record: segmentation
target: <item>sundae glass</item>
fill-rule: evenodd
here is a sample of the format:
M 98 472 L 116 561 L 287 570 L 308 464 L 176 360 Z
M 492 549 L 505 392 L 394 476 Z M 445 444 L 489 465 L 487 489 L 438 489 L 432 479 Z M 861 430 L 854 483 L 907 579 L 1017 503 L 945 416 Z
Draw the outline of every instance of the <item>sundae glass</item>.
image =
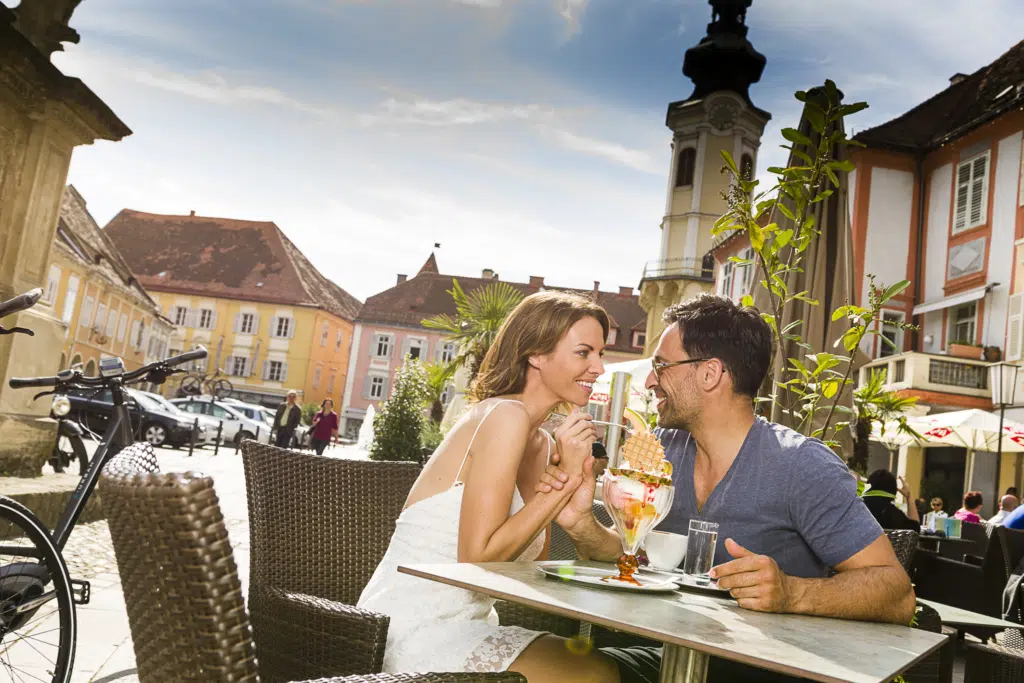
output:
M 636 553 L 650 531 L 660 523 L 670 510 L 674 494 L 671 476 L 671 463 L 664 459 L 664 450 L 658 438 L 651 431 L 637 430 L 627 439 L 620 452 L 620 467 L 607 469 L 603 476 L 604 502 L 619 534 L 623 552 L 617 563 L 619 575 L 604 577 L 604 581 L 615 580 L 637 585 L 641 585 L 633 576 L 638 566 Z

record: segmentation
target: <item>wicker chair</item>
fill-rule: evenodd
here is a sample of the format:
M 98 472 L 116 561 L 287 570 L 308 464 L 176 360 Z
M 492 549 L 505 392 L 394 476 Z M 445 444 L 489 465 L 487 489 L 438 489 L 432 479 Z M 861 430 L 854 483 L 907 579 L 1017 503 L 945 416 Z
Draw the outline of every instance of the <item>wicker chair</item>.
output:
M 104 469 L 100 484 L 120 574 L 134 646 L 139 678 L 143 683 L 161 683 L 168 681 L 260 682 L 264 662 L 259 662 L 231 548 L 212 480 L 194 473 L 159 474 L 151 446 L 137 444 L 119 453 Z M 259 598 L 275 603 L 281 621 L 289 621 L 301 638 L 292 638 L 293 656 L 310 659 L 308 669 L 318 669 L 316 676 L 346 674 L 370 657 L 383 655 L 372 648 L 372 638 L 363 632 L 364 621 L 350 606 L 288 592 L 264 590 Z M 526 681 L 517 674 L 437 674 L 422 676 L 355 676 L 318 679 L 320 683 L 401 682 Z
M 901 564 L 909 574 L 911 571 L 913 561 L 917 546 L 919 535 L 916 531 L 903 529 L 904 530 L 884 530 Z
M 1024 604 L 1018 603 L 1015 610 L 1010 610 L 1009 604 L 1004 604 L 1004 608 L 1010 611 L 1004 618 L 1022 624 L 1022 629 L 1010 629 L 1005 632 L 1002 644 L 968 644 L 966 653 L 965 672 L 965 683 L 993 682 L 998 683 L 1018 683 L 1024 679 Z M 1003 551 L 1003 561 L 1011 581 L 1015 583 L 1024 554 L 1024 531 L 996 527 L 995 534 Z

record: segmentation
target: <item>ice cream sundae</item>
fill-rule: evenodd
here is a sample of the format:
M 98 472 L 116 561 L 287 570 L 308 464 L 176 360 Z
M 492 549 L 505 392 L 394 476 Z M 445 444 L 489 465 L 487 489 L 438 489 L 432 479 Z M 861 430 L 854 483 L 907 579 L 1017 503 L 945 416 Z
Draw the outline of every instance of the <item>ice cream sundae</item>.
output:
M 664 450 L 659 440 L 641 420 L 631 420 L 634 430 L 621 448 L 619 466 L 607 469 L 602 477 L 605 505 L 616 526 L 624 551 L 617 564 L 620 574 L 604 578 L 639 585 L 633 575 L 638 567 L 636 553 L 649 532 L 657 526 L 670 510 L 674 494 L 671 476 L 673 466 L 664 458 Z

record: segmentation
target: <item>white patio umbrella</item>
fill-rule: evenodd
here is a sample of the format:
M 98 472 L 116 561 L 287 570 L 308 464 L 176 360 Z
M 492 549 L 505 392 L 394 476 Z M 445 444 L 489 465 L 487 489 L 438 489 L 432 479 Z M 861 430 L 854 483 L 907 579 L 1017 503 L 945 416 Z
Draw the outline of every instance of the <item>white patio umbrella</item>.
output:
M 1000 439 L 999 424 L 1000 420 L 998 415 L 975 409 L 924 416 L 909 420 L 910 424 L 923 438 L 923 444 L 943 444 L 962 447 L 972 451 L 997 451 Z M 1024 424 L 1004 419 L 1002 438 L 1002 452 L 1024 452 Z
M 644 386 L 652 367 L 650 357 L 637 360 L 627 361 L 605 365 L 605 372 L 596 380 L 590 402 L 601 405 L 607 405 L 610 401 L 612 375 L 616 372 L 628 372 L 631 376 L 629 399 L 627 403 L 628 407 L 641 413 L 646 413 L 650 412 L 648 392 Z

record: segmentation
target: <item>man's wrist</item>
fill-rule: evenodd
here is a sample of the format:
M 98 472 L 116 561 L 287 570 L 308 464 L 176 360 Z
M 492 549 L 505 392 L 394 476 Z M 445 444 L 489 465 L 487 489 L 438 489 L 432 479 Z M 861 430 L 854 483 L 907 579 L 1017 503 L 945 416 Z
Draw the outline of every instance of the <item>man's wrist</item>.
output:
M 782 610 L 787 613 L 798 614 L 806 614 L 813 613 L 812 607 L 808 602 L 808 590 L 810 587 L 810 580 L 786 575 L 782 573 L 782 580 L 786 599 Z

